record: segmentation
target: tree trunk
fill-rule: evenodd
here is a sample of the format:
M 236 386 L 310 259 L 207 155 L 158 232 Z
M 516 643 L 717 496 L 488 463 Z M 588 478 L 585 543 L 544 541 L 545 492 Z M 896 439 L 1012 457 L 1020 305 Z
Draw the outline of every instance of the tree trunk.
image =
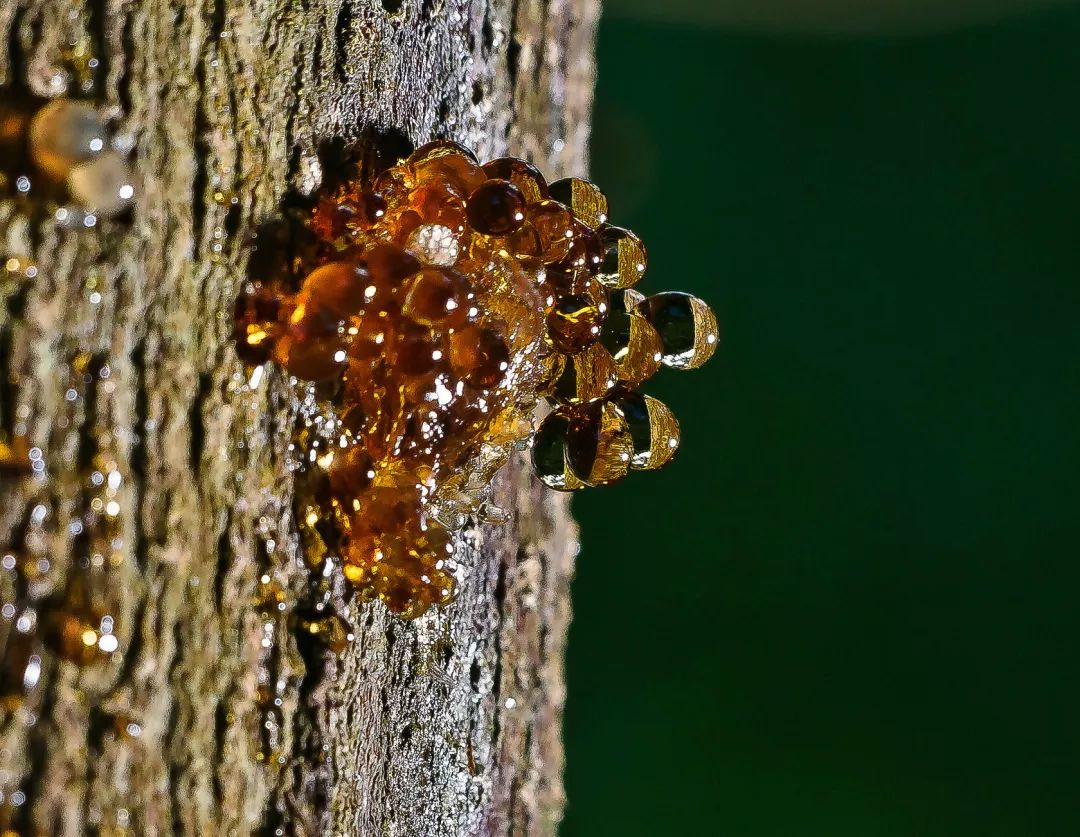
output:
M 352 643 L 339 655 L 304 636 L 295 608 L 314 587 L 296 539 L 286 454 L 297 397 L 271 369 L 251 387 L 230 345 L 231 310 L 247 257 L 249 235 L 290 189 L 311 190 L 321 179 L 315 148 L 323 141 L 373 128 L 398 129 L 417 142 L 446 135 L 489 157 L 506 151 L 530 158 L 552 176 L 585 172 L 597 0 L 55 0 L 8 0 L 0 9 L 0 70 L 6 83 L 55 96 L 75 53 L 99 59 L 90 100 L 109 108 L 116 136 L 129 142 L 140 185 L 131 219 L 75 230 L 0 202 L 0 378 L 0 438 L 24 438 L 42 451 L 43 474 L 0 473 L 0 544 L 19 564 L 3 570 L 3 600 L 47 620 L 80 565 L 89 577 L 93 604 L 114 617 L 120 649 L 82 667 L 42 650 L 41 681 L 0 711 L 0 781 L 5 815 L 17 834 L 554 835 L 562 810 L 560 718 L 564 694 L 562 664 L 576 536 L 564 502 L 541 490 L 517 462 L 500 475 L 496 495 L 516 513 L 512 524 L 468 528 L 457 541 L 467 576 L 455 604 L 407 624 L 376 605 L 351 606 Z

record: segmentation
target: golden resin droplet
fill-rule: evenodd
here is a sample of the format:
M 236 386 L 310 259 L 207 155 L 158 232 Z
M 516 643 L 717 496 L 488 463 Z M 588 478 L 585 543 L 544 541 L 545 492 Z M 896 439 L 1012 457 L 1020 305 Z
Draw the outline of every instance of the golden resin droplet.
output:
M 532 461 L 535 472 L 540 480 L 549 487 L 561 491 L 574 491 L 585 487 L 585 483 L 578 478 L 570 467 L 568 459 L 567 441 L 570 423 L 570 418 L 565 410 L 551 412 L 541 423 L 534 436 L 532 448 Z
M 556 400 L 569 404 L 584 403 L 600 399 L 612 391 L 618 380 L 616 364 L 610 353 L 598 343 L 577 354 L 569 357 L 553 389 L 553 396 Z
M 608 213 L 608 202 L 606 197 L 596 185 L 584 179 L 570 177 L 550 183 L 549 192 L 551 197 L 571 209 L 576 217 L 589 227 L 596 229 L 607 221 Z
M 587 295 L 570 294 L 557 298 L 553 307 L 547 318 L 547 330 L 549 342 L 557 350 L 566 354 L 575 354 L 587 348 L 599 340 L 607 309 L 606 300 L 599 302 Z
M 626 384 L 637 385 L 652 377 L 660 368 L 663 349 L 659 334 L 643 316 L 621 310 L 612 310 L 605 319 L 600 338 L 602 344 L 612 355 L 619 381 Z
M 487 176 L 480 167 L 474 155 L 462 146 L 448 140 L 436 140 L 416 150 L 409 158 L 405 168 L 410 172 L 415 182 L 443 180 L 462 194 L 467 194 L 484 182 Z
M 659 334 L 663 345 L 662 363 L 667 366 L 678 369 L 694 369 L 703 365 L 714 354 L 719 338 L 718 324 L 712 311 L 703 301 L 689 294 L 678 292 L 665 292 L 648 297 L 634 309 L 643 315 L 654 327 Z
M 603 284 L 614 289 L 623 289 L 633 287 L 643 277 L 647 264 L 647 253 L 640 239 L 630 231 L 616 226 L 605 225 L 598 233 L 599 243 L 602 253 L 600 266 L 596 276 Z
M 508 250 L 518 258 L 528 263 L 538 263 L 551 264 L 559 262 L 567 257 L 574 242 L 574 227 L 572 215 L 566 207 L 554 200 L 545 200 L 526 207 L 524 224 L 507 238 Z
M 68 187 L 73 197 L 83 205 L 104 217 L 112 217 L 118 215 L 130 206 L 135 194 L 134 181 L 129 163 L 117 152 L 107 151 L 89 161 L 75 165 L 67 175 Z
M 673 458 L 678 449 L 681 436 L 678 422 L 671 410 L 658 399 L 629 390 L 625 390 L 612 396 L 611 402 L 624 418 L 629 429 L 633 444 L 633 451 L 630 461 L 630 467 L 636 470 L 653 470 L 663 467 Z
M 622 413 L 609 402 L 603 401 L 570 410 L 567 434 L 567 461 L 572 472 L 584 483 L 591 486 L 605 485 L 623 478 L 628 472 L 634 449 L 629 427 Z
M 486 163 L 482 167 L 488 178 L 509 181 L 521 192 L 528 204 L 534 204 L 543 200 L 548 196 L 546 180 L 538 169 L 525 161 L 517 158 L 509 157 L 501 157 Z
M 490 179 L 484 182 L 469 195 L 467 202 L 468 220 L 474 229 L 486 235 L 499 236 L 508 235 L 521 227 L 525 220 L 526 198 L 514 184 L 507 180 Z
M 29 128 L 29 146 L 35 164 L 50 177 L 58 181 L 63 181 L 76 165 L 90 160 L 103 152 L 107 143 L 106 127 L 95 109 L 85 102 L 62 99 L 54 99 L 46 104 L 34 115 Z

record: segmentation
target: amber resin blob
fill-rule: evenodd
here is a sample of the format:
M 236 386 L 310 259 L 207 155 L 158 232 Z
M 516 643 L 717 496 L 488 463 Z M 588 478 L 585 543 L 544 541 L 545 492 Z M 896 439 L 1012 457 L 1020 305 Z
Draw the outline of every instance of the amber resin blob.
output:
M 326 411 L 297 434 L 300 519 L 310 558 L 338 554 L 348 581 L 363 599 L 379 599 L 395 612 L 411 618 L 453 598 L 456 583 L 450 534 L 472 514 L 498 519 L 486 496 L 493 476 L 514 449 L 532 445 L 534 467 L 542 482 L 561 491 L 614 482 L 632 469 L 655 469 L 670 460 L 679 443 L 678 425 L 668 407 L 635 389 L 661 367 L 694 369 L 712 356 L 718 335 L 715 318 L 704 302 L 683 293 L 662 293 L 648 298 L 633 290 L 647 268 L 646 250 L 635 234 L 607 222 L 607 199 L 592 183 L 574 178 L 548 184 L 538 170 L 521 159 L 501 158 L 482 165 L 468 150 L 439 140 L 386 167 L 358 161 L 322 189 L 297 222 L 270 225 L 259 235 L 234 318 L 239 356 L 252 366 L 271 361 L 302 383 Z M 535 417 L 541 400 L 552 408 L 537 427 Z

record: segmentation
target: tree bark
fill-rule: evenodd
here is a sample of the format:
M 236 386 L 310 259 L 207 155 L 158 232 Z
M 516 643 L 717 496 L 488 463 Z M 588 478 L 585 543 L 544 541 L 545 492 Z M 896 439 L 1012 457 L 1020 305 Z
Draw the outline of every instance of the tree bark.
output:
M 0 203 L 0 262 L 18 260 L 0 281 L 0 431 L 41 448 L 43 475 L 0 474 L 0 544 L 35 566 L 28 603 L 42 619 L 80 561 L 95 572 L 94 600 L 116 620 L 119 651 L 82 668 L 43 651 L 41 680 L 20 702 L 0 711 L 0 792 L 19 834 L 554 835 L 562 810 L 560 718 L 564 694 L 562 668 L 576 532 L 562 500 L 542 491 L 518 462 L 499 476 L 496 495 L 516 514 L 509 525 L 468 527 L 456 546 L 468 573 L 455 604 L 406 624 L 377 605 L 351 606 L 352 642 L 339 656 L 302 636 L 294 609 L 316 585 L 298 547 L 286 453 L 297 397 L 271 369 L 251 387 L 230 345 L 231 311 L 255 225 L 274 213 L 289 189 L 312 190 L 319 181 L 318 144 L 376 127 L 400 130 L 416 142 L 447 135 L 490 157 L 506 151 L 530 158 L 551 176 L 585 172 L 597 0 L 69 0 L 12 0 L 0 9 L 0 70 L 5 82 L 51 96 L 64 88 L 63 66 L 84 45 L 99 62 L 91 99 L 109 110 L 115 135 L 128 142 L 140 185 L 132 218 L 77 231 Z M 93 472 L 116 474 L 102 494 Z M 116 504 L 106 516 L 93 504 L 104 497 Z M 4 602 L 16 588 L 5 575 Z

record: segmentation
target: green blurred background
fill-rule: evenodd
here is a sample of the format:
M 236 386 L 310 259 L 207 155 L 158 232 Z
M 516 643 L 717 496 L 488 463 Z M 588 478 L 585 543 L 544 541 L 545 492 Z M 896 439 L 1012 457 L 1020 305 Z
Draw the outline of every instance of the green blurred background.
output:
M 1078 673 L 1080 565 L 1080 236 L 1080 10 L 1074 4 L 1014 15 L 998 9 L 971 24 L 906 17 L 902 25 L 742 28 L 711 12 L 665 20 L 665 6 L 610 2 L 601 26 L 593 173 L 612 198 L 614 220 L 638 231 L 651 249 L 646 289 L 696 291 L 717 309 L 725 337 L 711 365 L 693 373 L 662 372 L 648 390 L 673 406 L 682 421 L 685 447 L 669 469 L 575 498 L 582 534 L 569 653 L 567 813 L 562 837 L 673 835 L 877 837 L 887 835 L 1080 835 L 1080 679 Z

